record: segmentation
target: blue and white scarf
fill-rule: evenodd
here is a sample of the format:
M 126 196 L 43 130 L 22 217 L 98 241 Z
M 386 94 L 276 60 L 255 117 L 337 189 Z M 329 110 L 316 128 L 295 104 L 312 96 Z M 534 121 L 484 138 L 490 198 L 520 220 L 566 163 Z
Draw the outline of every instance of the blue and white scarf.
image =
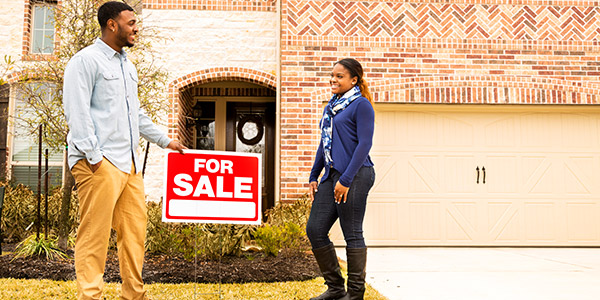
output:
M 338 113 L 342 111 L 351 103 L 356 99 L 361 96 L 361 92 L 359 86 L 355 86 L 348 91 L 341 97 L 336 94 L 334 94 L 325 108 L 324 115 L 321 122 L 321 132 L 322 142 L 326 164 L 331 167 L 333 166 L 333 162 L 331 154 L 332 143 L 332 139 L 333 117 Z

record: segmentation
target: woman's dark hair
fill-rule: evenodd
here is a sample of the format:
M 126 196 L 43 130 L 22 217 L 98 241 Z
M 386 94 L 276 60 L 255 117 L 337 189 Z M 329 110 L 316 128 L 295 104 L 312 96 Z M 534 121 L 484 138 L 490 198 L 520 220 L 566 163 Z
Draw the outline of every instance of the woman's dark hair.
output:
M 339 64 L 343 66 L 344 68 L 350 72 L 351 77 L 357 77 L 357 84 L 361 90 L 362 95 L 369 100 L 369 101 L 373 107 L 373 98 L 370 92 L 368 85 L 362 76 L 364 75 L 362 66 L 357 60 L 350 58 L 345 58 L 336 62 L 334 65 Z
M 98 21 L 102 30 L 106 27 L 108 20 L 117 18 L 121 12 L 126 10 L 131 11 L 135 11 L 132 7 L 127 4 L 123 2 L 113 1 L 109 1 L 100 6 L 98 10 Z

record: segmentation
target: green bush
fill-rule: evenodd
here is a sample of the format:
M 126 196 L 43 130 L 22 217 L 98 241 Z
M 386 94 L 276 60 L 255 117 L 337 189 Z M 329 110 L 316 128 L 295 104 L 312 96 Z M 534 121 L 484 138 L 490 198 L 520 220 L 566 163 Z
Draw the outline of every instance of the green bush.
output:
M 36 230 L 34 224 L 37 214 L 37 196 L 29 187 L 22 185 L 12 185 L 6 182 L 1 182 L 0 186 L 5 186 L 5 194 L 0 225 L 6 242 L 19 242 Z M 59 221 L 62 193 L 60 188 L 55 188 L 49 192 L 48 203 L 48 211 L 49 233 L 57 232 Z M 70 221 L 69 222 L 73 234 L 78 224 L 78 203 L 75 192 L 71 201 Z M 44 205 L 45 200 L 42 194 L 40 209 L 42 232 L 43 232 L 45 224 L 44 218 L 45 214 Z
M 280 203 L 275 206 L 266 212 L 267 219 L 267 223 L 274 226 L 282 226 L 288 223 L 292 223 L 296 224 L 303 230 L 305 230 L 307 221 L 310 214 L 312 203 L 306 194 L 301 198 L 290 203 Z
M 162 222 L 162 203 L 148 202 L 148 222 L 146 242 L 146 248 L 149 252 L 171 254 L 182 254 L 185 258 L 190 259 L 196 255 L 202 258 L 214 259 L 230 255 L 241 255 L 242 249 L 245 243 L 249 241 L 255 229 L 255 226 L 243 225 L 217 224 L 194 224 L 172 223 Z
M 256 242 L 263 250 L 267 255 L 276 256 L 281 252 L 290 255 L 296 255 L 309 249 L 305 241 L 306 237 L 304 232 L 299 225 L 289 222 L 282 226 L 272 226 L 267 224 L 257 229 L 254 235 Z
M 268 255 L 277 256 L 282 246 L 283 233 L 282 232 L 282 227 L 278 226 L 270 226 L 269 224 L 265 224 L 264 226 L 257 229 L 254 235 L 255 240 L 259 247 Z
M 305 234 L 307 221 L 310 214 L 311 202 L 308 197 L 304 197 L 289 204 L 280 203 L 266 212 L 267 220 L 265 225 L 257 229 L 254 236 L 257 244 L 261 247 L 266 254 L 276 256 L 281 252 L 290 255 L 295 255 L 310 249 L 310 244 Z
M 306 236 L 305 230 L 298 225 L 294 223 L 288 223 L 284 226 L 282 244 L 282 250 L 286 253 L 294 255 L 305 252 L 310 249 L 310 244 Z
M 57 236 L 49 235 L 47 239 L 44 234 L 41 233 L 39 239 L 38 239 L 36 234 L 32 234 L 24 240 L 18 244 L 14 252 L 13 260 L 22 257 L 28 257 L 33 256 L 44 257 L 49 260 L 64 259 L 69 259 L 70 257 L 57 247 L 58 240 Z M 74 243 L 71 239 L 70 244 Z

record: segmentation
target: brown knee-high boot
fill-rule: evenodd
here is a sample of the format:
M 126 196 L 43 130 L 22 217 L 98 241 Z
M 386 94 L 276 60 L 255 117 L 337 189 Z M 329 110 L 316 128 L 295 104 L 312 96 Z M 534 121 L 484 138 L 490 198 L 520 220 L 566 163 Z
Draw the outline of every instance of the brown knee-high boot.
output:
M 328 288 L 324 293 L 316 297 L 309 299 L 312 300 L 337 300 L 347 295 L 344 286 L 344 280 L 341 274 L 340 268 L 333 243 L 326 246 L 312 250 L 316 260 L 322 273 Z

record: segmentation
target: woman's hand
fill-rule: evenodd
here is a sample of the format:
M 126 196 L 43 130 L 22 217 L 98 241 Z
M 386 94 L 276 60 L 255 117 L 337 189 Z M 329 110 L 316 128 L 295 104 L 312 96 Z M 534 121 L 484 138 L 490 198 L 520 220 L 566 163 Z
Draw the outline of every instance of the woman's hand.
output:
M 318 182 L 316 181 L 314 181 L 309 183 L 309 193 L 311 201 L 312 203 L 314 200 L 314 195 L 318 190 Z
M 343 201 L 343 203 L 346 203 L 347 199 L 347 195 L 349 190 L 349 187 L 346 187 L 344 186 L 338 181 L 336 184 L 334 192 L 335 200 L 336 203 L 339 204 Z

